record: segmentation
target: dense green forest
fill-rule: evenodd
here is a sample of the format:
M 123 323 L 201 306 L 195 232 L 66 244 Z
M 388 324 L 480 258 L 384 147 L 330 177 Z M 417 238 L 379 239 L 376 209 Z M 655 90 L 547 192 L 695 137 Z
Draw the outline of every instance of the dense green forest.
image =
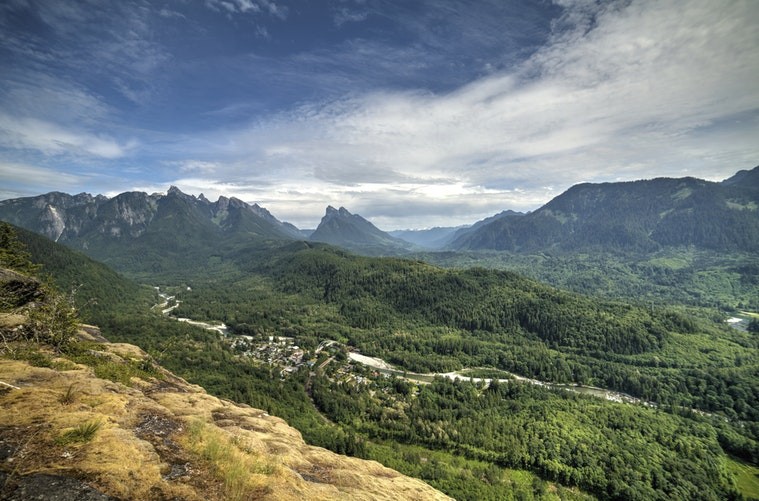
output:
M 627 301 L 648 304 L 675 304 L 714 308 L 726 311 L 742 310 L 759 311 L 759 256 L 755 253 L 725 253 L 682 247 L 662 250 L 652 253 L 618 252 L 571 253 L 567 252 L 514 253 L 502 252 L 443 252 L 419 254 L 416 258 L 445 267 L 466 268 L 475 266 L 512 271 L 558 287 L 593 296 L 623 298 Z
M 313 389 L 316 404 L 332 419 L 373 437 L 455 451 L 461 455 L 505 466 L 531 469 L 548 478 L 570 485 L 577 485 L 602 497 L 621 499 L 723 499 L 733 496 L 715 428 L 693 416 L 686 418 L 636 406 L 611 404 L 599 399 L 517 383 L 482 385 L 437 379 L 414 390 L 401 380 L 386 379 L 373 386 L 330 382 L 319 378 Z
M 412 261 L 355 257 L 327 247 L 302 249 L 272 263 L 267 275 L 248 275 L 235 281 L 193 281 L 192 291 L 184 293 L 177 314 L 225 321 L 236 333 L 252 335 L 287 335 L 309 340 L 313 344 L 324 338 L 337 339 L 414 372 L 443 372 L 468 367 L 492 367 L 547 381 L 587 384 L 613 389 L 670 406 L 686 406 L 754 422 L 759 419 L 759 364 L 756 337 L 716 323 L 689 310 L 673 307 L 634 306 L 616 301 L 594 299 L 555 289 L 508 272 L 494 272 L 481 269 L 447 270 Z
M 443 269 L 417 261 L 357 257 L 323 245 L 291 244 L 277 252 L 246 253 L 241 250 L 215 258 L 192 275 L 157 275 L 151 285 L 172 286 L 181 301 L 175 315 L 227 322 L 232 332 L 263 341 L 270 336 L 289 336 L 311 354 L 322 339 L 334 339 L 412 371 L 442 371 L 472 367 L 492 367 L 548 381 L 589 384 L 623 391 L 657 403 L 657 408 L 610 402 L 522 384 L 478 385 L 437 379 L 427 386 L 377 376 L 354 366 L 353 373 L 366 375 L 365 385 L 349 384 L 334 371 L 346 366 L 344 348 L 338 343 L 315 359 L 315 368 L 334 357 L 324 371 L 303 367 L 285 376 L 277 366 L 256 361 L 219 334 L 177 322 L 150 310 L 158 299 L 149 285 L 138 286 L 84 258 L 43 239 L 28 247 L 64 290 L 76 284 L 84 320 L 100 325 L 107 338 L 141 345 L 161 364 L 218 395 L 258 407 L 288 420 L 308 441 L 340 452 L 375 459 L 425 480 L 460 499 L 582 498 L 582 493 L 561 486 L 575 486 L 602 498 L 653 499 L 721 499 L 740 496 L 732 480 L 727 453 L 755 465 L 759 460 L 757 404 L 759 373 L 756 335 L 731 329 L 715 322 L 708 310 L 594 299 L 555 289 L 508 271 Z M 716 414 L 712 417 L 692 412 L 691 407 Z M 24 241 L 40 238 L 22 234 Z M 59 267 L 72 275 L 58 274 Z

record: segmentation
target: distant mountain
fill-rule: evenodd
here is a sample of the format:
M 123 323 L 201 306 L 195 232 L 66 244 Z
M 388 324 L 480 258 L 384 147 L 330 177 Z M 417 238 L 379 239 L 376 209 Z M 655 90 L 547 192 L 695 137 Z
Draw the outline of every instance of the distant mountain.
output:
M 418 230 L 398 230 L 387 232 L 393 237 L 398 238 L 415 245 L 429 249 L 439 249 L 448 244 L 452 236 L 459 230 L 467 227 L 465 226 L 460 226 L 456 227 L 436 227 L 428 229 Z
M 751 189 L 759 189 L 759 165 L 755 168 L 750 170 L 741 170 L 734 175 L 727 179 L 723 180 L 721 184 L 728 186 L 736 186 Z
M 492 222 L 503 217 L 520 216 L 524 214 L 510 210 L 506 210 L 470 225 L 464 225 L 456 227 L 439 227 L 423 230 L 400 230 L 389 232 L 390 235 L 401 239 L 424 248 L 436 250 L 445 248 L 456 240 L 488 223 Z
M 396 254 L 406 252 L 412 249 L 413 245 L 408 242 L 394 237 L 378 228 L 358 214 L 352 214 L 342 206 L 339 210 L 328 205 L 325 215 L 316 229 L 310 236 L 311 241 L 327 243 L 368 255 Z
M 465 239 L 467 234 L 468 235 L 487 225 L 505 217 L 519 217 L 524 215 L 524 213 L 518 212 L 511 210 L 504 210 L 504 211 L 479 221 L 478 221 L 472 225 L 458 229 L 455 233 L 451 235 L 443 246 L 444 247 L 449 247 L 455 244 L 457 241 Z
M 86 194 L 72 195 L 56 192 L 40 196 L 0 201 L 0 219 L 43 235 L 55 241 L 84 252 L 89 256 L 122 271 L 152 272 L 189 265 L 198 265 L 194 257 L 211 255 L 216 249 L 255 242 L 303 239 L 299 230 L 292 225 L 279 221 L 266 210 L 255 204 L 251 205 L 235 198 L 220 197 L 217 202 L 211 202 L 202 195 L 198 197 L 185 194 L 173 185 L 166 195 L 129 192 L 110 198 Z
M 457 237 L 448 248 L 456 250 L 498 250 L 531 252 L 545 250 L 572 250 L 593 249 L 649 251 L 668 246 L 688 246 L 723 251 L 759 251 L 759 166 L 751 171 L 743 171 L 719 184 L 693 178 L 663 178 L 630 182 L 576 185 L 532 213 L 519 217 L 502 217 L 473 229 Z

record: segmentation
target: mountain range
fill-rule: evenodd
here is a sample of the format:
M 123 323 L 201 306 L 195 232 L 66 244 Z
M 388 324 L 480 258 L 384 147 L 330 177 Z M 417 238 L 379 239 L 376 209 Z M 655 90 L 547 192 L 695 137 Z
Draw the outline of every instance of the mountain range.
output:
M 318 227 L 308 236 L 291 224 L 279 220 L 264 208 L 234 198 L 220 197 L 216 202 L 186 194 L 172 186 L 165 195 L 128 192 L 110 198 L 85 194 L 72 195 L 56 192 L 38 196 L 0 201 L 0 219 L 41 234 L 121 270 L 151 272 L 197 265 L 199 256 L 204 258 L 245 246 L 266 246 L 276 242 L 306 240 L 327 243 L 366 255 L 397 255 L 427 249 L 462 251 L 489 250 L 519 252 L 605 250 L 653 251 L 664 247 L 689 246 L 720 251 L 759 251 L 759 172 L 759 167 L 741 172 L 719 183 L 693 178 L 663 178 L 625 182 L 576 185 L 533 212 L 523 214 L 507 210 L 466 227 L 386 233 L 359 215 L 329 206 Z
M 523 251 L 611 249 L 618 250 L 652 251 L 663 247 L 686 246 L 722 251 L 759 251 L 759 167 L 749 171 L 742 171 L 720 183 L 691 178 L 664 178 L 626 182 L 576 185 L 533 212 L 522 217 L 504 217 L 493 220 L 459 236 L 448 247 L 454 250 L 476 250 Z
M 81 251 L 93 258 L 121 270 L 153 272 L 185 266 L 194 266 L 220 249 L 242 244 L 301 239 L 300 231 L 291 224 L 279 221 L 265 209 L 255 204 L 251 205 L 235 198 L 220 197 L 216 202 L 211 202 L 202 195 L 198 197 L 188 195 L 172 186 L 166 194 L 149 194 L 138 192 L 126 192 L 111 198 L 86 194 L 72 195 L 56 192 L 34 197 L 0 201 L 0 219 L 41 234 L 55 241 Z

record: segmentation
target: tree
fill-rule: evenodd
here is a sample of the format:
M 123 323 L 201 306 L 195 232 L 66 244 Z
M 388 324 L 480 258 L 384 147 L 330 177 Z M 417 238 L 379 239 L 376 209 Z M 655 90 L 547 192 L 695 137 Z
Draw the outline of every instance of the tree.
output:
M 0 267 L 5 267 L 24 274 L 33 274 L 39 269 L 39 265 L 31 263 L 30 255 L 23 244 L 18 240 L 16 232 L 12 225 L 4 222 L 0 222 Z
M 25 328 L 27 337 L 35 341 L 45 343 L 60 351 L 66 348 L 74 337 L 78 328 L 79 320 L 78 315 L 71 298 L 57 292 L 53 291 L 46 295 L 46 299 L 42 303 L 35 305 L 29 310 L 27 322 Z

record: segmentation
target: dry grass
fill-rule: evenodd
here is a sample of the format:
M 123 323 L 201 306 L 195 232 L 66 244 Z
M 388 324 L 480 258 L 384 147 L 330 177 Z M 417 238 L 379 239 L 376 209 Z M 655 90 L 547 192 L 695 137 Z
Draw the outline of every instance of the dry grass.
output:
M 67 473 L 91 480 L 94 487 L 107 494 L 124 499 L 181 499 L 206 501 L 220 499 L 259 499 L 282 500 L 298 499 L 403 500 L 448 499 L 422 482 L 403 476 L 374 462 L 345 457 L 304 443 L 299 433 L 282 420 L 255 409 L 216 398 L 162 370 L 162 379 L 132 379 L 129 386 L 96 377 L 93 368 L 62 361 L 52 367 L 34 367 L 25 361 L 0 358 L 0 380 L 16 387 L 0 393 L 0 439 L 17 445 L 12 472 L 6 464 L 0 467 L 13 476 L 38 472 Z M 148 359 L 142 351 L 128 345 L 111 345 L 103 349 L 127 363 Z
M 212 426 L 200 420 L 194 420 L 189 426 L 188 432 L 185 440 L 189 449 L 209 464 L 213 472 L 223 482 L 225 498 L 235 501 L 253 498 L 259 498 L 271 491 L 267 476 L 274 474 L 276 470 L 274 465 L 257 454 L 241 449 L 237 440 L 219 428 Z

